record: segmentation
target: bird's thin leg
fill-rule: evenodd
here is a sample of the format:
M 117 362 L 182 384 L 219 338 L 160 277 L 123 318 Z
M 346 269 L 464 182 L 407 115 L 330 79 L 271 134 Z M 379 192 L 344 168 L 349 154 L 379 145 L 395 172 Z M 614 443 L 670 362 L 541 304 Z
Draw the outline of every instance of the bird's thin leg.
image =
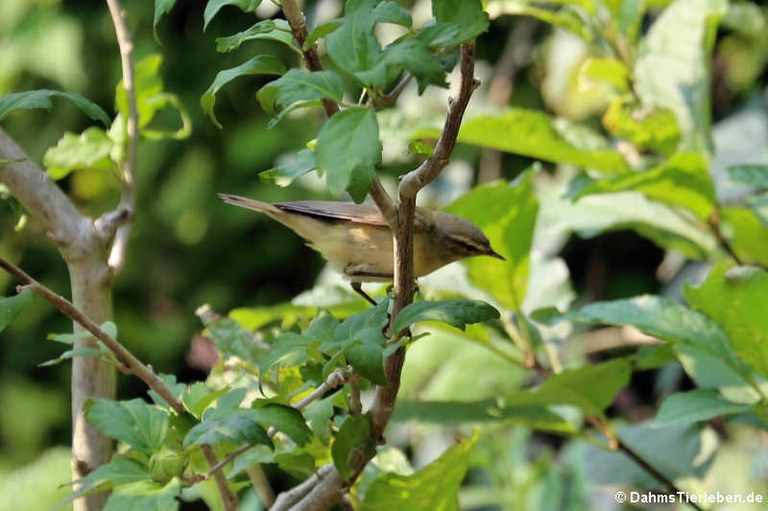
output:
M 362 289 L 362 284 L 354 280 L 351 284 L 352 289 L 359 295 L 371 304 L 371 305 L 375 306 L 379 305 Z

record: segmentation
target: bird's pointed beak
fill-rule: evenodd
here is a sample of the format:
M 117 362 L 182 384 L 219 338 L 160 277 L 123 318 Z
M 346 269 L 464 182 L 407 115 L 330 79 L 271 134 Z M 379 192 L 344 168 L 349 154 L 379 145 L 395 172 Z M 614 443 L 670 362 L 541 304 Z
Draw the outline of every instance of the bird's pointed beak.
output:
M 490 249 L 490 253 L 489 251 L 486 255 L 499 259 L 503 261 L 506 261 L 505 257 L 504 257 L 496 252 L 492 249 Z

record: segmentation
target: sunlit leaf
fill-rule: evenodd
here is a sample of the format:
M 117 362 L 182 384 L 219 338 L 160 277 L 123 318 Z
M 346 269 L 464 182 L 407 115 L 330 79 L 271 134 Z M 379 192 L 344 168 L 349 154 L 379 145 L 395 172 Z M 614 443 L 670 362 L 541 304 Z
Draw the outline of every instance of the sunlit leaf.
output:
M 714 183 L 708 171 L 708 162 L 697 153 L 679 153 L 658 167 L 640 172 L 635 172 L 597 180 L 592 184 L 582 189 L 574 198 L 579 198 L 590 194 L 626 191 L 636 191 L 642 193 L 650 199 L 686 209 L 705 221 L 714 209 L 716 200 Z
M 709 61 L 718 22 L 726 11 L 727 2 L 723 0 L 677 0 L 664 10 L 651 26 L 647 35 L 640 44 L 635 69 L 635 90 L 645 106 L 670 108 L 676 114 L 681 133 L 681 151 L 711 152 L 710 86 Z
M 489 239 L 495 250 L 505 257 L 506 261 L 500 261 L 485 257 L 472 258 L 463 263 L 468 267 L 470 280 L 477 286 L 491 294 L 499 303 L 513 310 L 519 311 L 522 305 L 528 284 L 530 261 L 530 250 L 533 238 L 539 204 L 533 188 L 533 171 L 527 171 L 510 185 L 504 182 L 497 182 L 477 187 L 450 205 L 446 210 L 471 221 L 479 227 Z
M 116 164 L 110 157 L 114 143 L 101 128 L 92 127 L 87 129 L 80 135 L 65 133 L 56 146 L 49 148 L 44 157 L 43 163 L 51 177 L 55 180 L 62 179 L 74 171 L 90 169 L 104 171 L 116 171 Z
M 471 453 L 478 437 L 475 435 L 470 438 L 463 438 L 445 452 L 436 460 L 415 473 L 407 476 L 391 473 L 382 473 L 367 490 L 360 511 L 387 511 L 395 509 L 406 510 L 458 510 L 458 491 L 472 458 Z
M 685 291 L 686 298 L 693 307 L 705 313 L 715 321 L 726 333 L 732 350 L 745 362 L 762 375 L 768 375 L 768 316 L 765 312 L 765 305 L 768 301 L 768 271 L 753 267 L 738 267 L 729 269 L 727 263 L 719 263 L 713 267 L 705 282 L 698 287 L 687 287 Z
M 592 131 L 587 135 L 583 127 L 575 131 L 575 126 L 562 120 L 557 120 L 542 112 L 522 109 L 508 109 L 498 114 L 478 116 L 468 120 L 462 126 L 458 138 L 460 142 L 517 154 L 552 162 L 572 164 L 609 173 L 627 172 L 629 168 L 621 155 L 604 139 Z M 425 135 L 434 137 L 437 133 L 424 131 L 414 134 L 414 139 Z

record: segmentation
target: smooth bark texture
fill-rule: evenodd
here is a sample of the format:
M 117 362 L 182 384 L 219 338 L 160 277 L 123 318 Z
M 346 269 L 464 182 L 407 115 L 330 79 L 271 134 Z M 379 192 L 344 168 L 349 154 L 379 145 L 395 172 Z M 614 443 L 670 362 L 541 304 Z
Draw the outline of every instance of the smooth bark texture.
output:
M 73 305 L 96 323 L 112 319 L 111 280 L 106 264 L 106 247 L 110 233 L 99 232 L 93 220 L 81 214 L 67 197 L 40 167 L 28 159 L 25 152 L 0 128 L 0 158 L 13 162 L 0 164 L 0 179 L 32 217 L 43 226 L 49 237 L 57 246 L 68 267 Z M 113 367 L 97 358 L 89 357 L 74 357 L 72 369 L 72 478 L 77 480 L 111 459 L 113 441 L 85 422 L 81 407 L 89 397 L 115 398 L 115 372 Z M 106 494 L 86 496 L 74 502 L 74 511 L 95 511 L 103 508 Z M 97 341 L 90 337 L 76 341 L 74 349 L 97 346 Z M 74 332 L 82 331 L 81 327 L 75 323 Z

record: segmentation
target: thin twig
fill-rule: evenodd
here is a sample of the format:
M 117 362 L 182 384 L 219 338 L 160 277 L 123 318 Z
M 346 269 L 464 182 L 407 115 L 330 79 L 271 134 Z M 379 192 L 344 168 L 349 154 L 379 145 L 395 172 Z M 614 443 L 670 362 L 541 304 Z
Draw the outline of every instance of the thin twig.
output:
M 644 470 L 653 476 L 666 487 L 669 492 L 676 495 L 682 493 L 681 489 L 677 487 L 673 481 L 661 472 L 620 439 L 619 438 L 617 447 L 619 451 L 623 453 L 635 462 Z M 686 502 L 697 511 L 704 511 L 699 505 L 694 502 Z
M 214 479 L 223 504 L 226 511 L 237 511 L 238 503 L 237 497 L 228 489 L 226 477 L 221 471 L 216 471 L 214 474 Z M 201 447 L 203 454 L 209 466 L 214 466 L 218 464 L 218 461 L 212 446 L 204 444 Z
M 267 508 L 271 507 L 275 501 L 275 493 L 263 469 L 260 464 L 255 463 L 247 467 L 246 471 L 252 486 L 256 492 L 264 507 Z
M 395 104 L 398 98 L 414 78 L 414 75 L 410 73 L 406 73 L 400 80 L 386 95 L 379 98 L 375 101 L 369 101 L 369 105 L 374 106 L 378 109 L 389 107 Z
M 463 116 L 472 94 L 479 84 L 474 75 L 474 57 L 475 49 L 474 40 L 461 45 L 460 71 L 461 75 L 458 96 L 450 102 L 449 111 L 442 132 L 432 155 L 416 169 L 403 176 L 399 186 L 399 192 L 400 200 L 415 198 L 417 192 L 422 188 L 434 180 L 448 163 L 457 138 Z
M 184 413 L 183 405 L 166 384 L 155 374 L 153 370 L 139 360 L 118 341 L 112 337 L 65 298 L 57 294 L 5 259 L 0 257 L 0 267 L 15 278 L 34 293 L 48 302 L 85 329 L 106 346 L 125 367 L 129 373 L 141 379 L 147 386 L 153 390 L 178 413 Z
M 117 210 L 126 210 L 130 219 L 135 209 L 135 178 L 138 161 L 139 115 L 136 97 L 134 65 L 132 55 L 134 46 L 127 26 L 125 13 L 118 0 L 106 0 L 115 30 L 121 61 L 123 84 L 127 99 L 129 112 L 126 122 L 127 144 L 127 154 L 124 160 L 120 162 L 120 168 L 122 179 L 122 195 Z M 123 266 L 132 224 L 126 222 L 115 224 L 116 233 L 108 260 L 108 266 L 114 273 Z
M 722 232 L 720 218 L 717 210 L 713 210 L 708 220 L 708 224 L 712 232 L 715 236 L 719 245 L 733 260 L 736 264 L 740 265 L 744 264 L 740 257 L 736 253 L 732 245 L 725 237 Z

